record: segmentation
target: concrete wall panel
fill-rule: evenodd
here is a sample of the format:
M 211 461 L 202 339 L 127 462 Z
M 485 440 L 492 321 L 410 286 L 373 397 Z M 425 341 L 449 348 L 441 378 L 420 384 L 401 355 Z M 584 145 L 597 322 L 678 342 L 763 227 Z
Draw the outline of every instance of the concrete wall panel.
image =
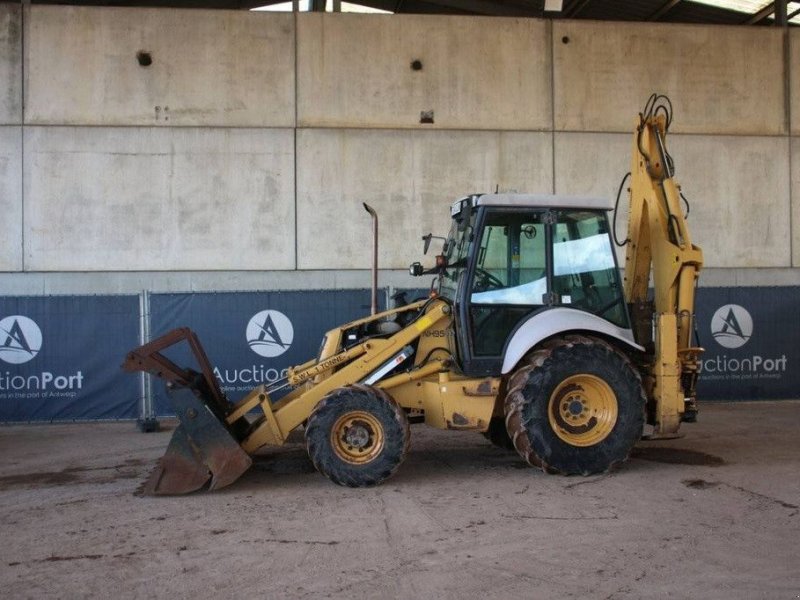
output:
M 545 22 L 531 19 L 488 19 L 484 18 L 406 15 L 382 16 L 370 15 L 298 14 L 298 120 L 301 126 L 542 130 L 551 128 L 550 46 Z M 420 124 L 420 112 L 433 110 L 434 124 Z M 422 69 L 414 70 L 410 65 L 419 59 Z
M 678 180 L 691 204 L 689 220 L 695 242 L 703 247 L 707 267 L 786 267 L 791 265 L 790 241 L 791 233 L 789 174 L 789 144 L 786 138 L 764 137 L 733 137 L 671 136 L 671 151 L 675 159 Z
M 557 21 L 553 24 L 555 111 L 556 130 L 627 132 L 650 94 L 656 92 L 667 94 L 675 104 L 675 132 L 726 134 L 768 135 L 785 133 L 786 125 L 783 86 L 783 39 L 780 29 L 659 24 Z
M 25 245 L 26 269 L 44 271 L 73 271 L 294 269 L 293 134 L 291 130 L 30 127 L 25 129 Z
M 800 135 L 800 30 L 793 28 L 789 30 L 790 42 L 790 61 L 788 67 L 788 71 L 790 74 L 791 118 L 792 122 L 791 129 L 793 135 Z
M 0 4 L 0 91 L 0 124 L 20 124 L 22 120 L 22 47 L 21 6 L 17 4 Z
M 624 134 L 602 133 L 589 134 L 583 133 L 556 133 L 555 138 L 555 189 L 557 194 L 572 195 L 586 195 L 614 199 L 622 178 L 630 169 L 632 135 Z
M 22 267 L 22 171 L 21 166 L 22 158 L 22 135 L 20 126 L 0 126 L 0 216 L 0 237 L 3 241 L 0 245 L 0 271 L 20 271 Z
M 790 227 L 788 173 L 788 150 L 786 138 L 672 135 L 667 139 L 676 165 L 676 177 L 690 203 L 689 226 L 694 242 L 703 248 L 707 267 L 787 267 L 790 263 Z M 560 193 L 597 195 L 614 200 L 622 176 L 630 170 L 631 136 L 620 134 L 590 134 L 566 133 L 556 137 L 556 188 Z M 618 238 L 625 239 L 627 224 L 627 193 L 623 190 L 617 226 Z
M 494 191 L 497 185 L 503 191 L 552 192 L 552 156 L 551 135 L 542 133 L 365 131 L 361 130 L 299 130 L 298 135 L 298 223 L 303 223 L 298 232 L 299 269 L 327 269 L 368 268 L 371 263 L 371 220 L 360 203 L 366 202 L 375 208 L 380 218 L 380 267 L 402 269 L 415 260 L 421 260 L 421 236 L 429 232 L 444 236 L 449 228 L 449 206 L 455 199 L 474 192 Z
M 800 137 L 792 137 L 790 141 L 791 147 L 791 156 L 792 160 L 791 171 L 792 207 L 792 266 L 796 267 L 800 267 Z
M 555 158 L 555 189 L 557 194 L 601 197 L 614 201 L 622 178 L 630 169 L 631 136 L 626 134 L 600 133 L 590 134 L 589 133 L 556 133 L 554 142 Z M 616 221 L 617 237 L 621 240 L 625 240 L 628 214 L 627 195 L 623 189 Z M 616 247 L 619 264 L 624 266 L 625 247 Z
M 294 123 L 294 22 L 291 14 L 218 11 L 41 6 L 32 6 L 26 28 L 26 122 L 30 124 L 259 126 L 291 127 Z M 141 51 L 150 52 L 153 64 L 141 67 L 136 54 Z

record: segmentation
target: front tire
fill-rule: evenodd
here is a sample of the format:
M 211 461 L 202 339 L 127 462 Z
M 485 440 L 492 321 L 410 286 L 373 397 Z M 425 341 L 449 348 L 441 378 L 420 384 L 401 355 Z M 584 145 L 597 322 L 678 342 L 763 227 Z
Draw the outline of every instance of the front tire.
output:
M 605 341 L 584 336 L 574 335 L 552 342 L 531 354 L 512 376 L 505 403 L 506 427 L 518 453 L 530 464 L 552 473 L 589 475 L 608 471 L 626 460 L 635 443 L 640 439 L 644 423 L 645 396 L 639 374 L 627 357 Z
M 364 487 L 376 485 L 393 475 L 406 457 L 410 441 L 409 423 L 404 410 L 384 391 L 369 386 L 357 384 L 334 390 L 323 398 L 309 417 L 306 427 L 306 445 L 309 456 L 317 469 L 335 483 L 350 487 Z

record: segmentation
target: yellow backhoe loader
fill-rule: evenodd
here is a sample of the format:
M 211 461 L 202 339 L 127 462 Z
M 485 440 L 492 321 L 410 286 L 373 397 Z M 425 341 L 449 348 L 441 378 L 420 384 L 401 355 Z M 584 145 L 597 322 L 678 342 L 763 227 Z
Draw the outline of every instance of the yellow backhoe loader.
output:
M 636 121 L 632 147 L 628 239 L 624 280 L 617 266 L 609 202 L 600 199 L 518 194 L 475 194 L 456 201 L 451 208 L 452 226 L 432 269 L 412 264 L 412 275 L 434 274 L 436 283 L 429 298 L 343 325 L 325 333 L 317 358 L 289 369 L 284 381 L 256 388 L 236 405 L 226 400 L 200 343 L 189 329 L 178 329 L 129 353 L 123 367 L 164 378 L 179 422 L 166 453 L 143 488 L 149 494 L 179 494 L 201 489 L 213 490 L 232 483 L 251 465 L 251 455 L 264 446 L 283 444 L 292 430 L 303 425 L 308 453 L 316 468 L 337 484 L 355 487 L 376 485 L 395 473 L 409 448 L 409 423 L 422 422 L 437 428 L 481 431 L 494 443 L 514 448 L 526 462 L 552 473 L 589 475 L 604 472 L 624 461 L 649 424 L 651 437 L 675 437 L 682 421 L 695 420 L 695 392 L 701 348 L 692 346 L 695 288 L 703 252 L 690 240 L 666 139 L 673 112 L 667 97 L 653 95 Z M 182 341 L 188 343 L 200 370 L 177 366 L 163 352 Z M 272 399 L 280 386 L 289 392 L 277 401 Z M 426 236 L 426 252 L 433 236 Z

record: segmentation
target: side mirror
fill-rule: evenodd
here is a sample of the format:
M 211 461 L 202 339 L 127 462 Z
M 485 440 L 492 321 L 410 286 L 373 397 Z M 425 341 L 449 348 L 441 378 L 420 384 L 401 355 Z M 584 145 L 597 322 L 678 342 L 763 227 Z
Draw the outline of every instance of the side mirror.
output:
M 432 239 L 438 239 L 442 240 L 443 244 L 442 252 L 446 254 L 448 247 L 450 241 L 446 238 L 441 236 L 436 236 L 430 233 L 421 237 L 424 242 L 423 254 L 427 254 L 428 250 L 429 250 Z
M 424 268 L 420 262 L 416 262 L 411 264 L 409 268 L 409 274 L 414 277 L 418 277 L 424 274 Z

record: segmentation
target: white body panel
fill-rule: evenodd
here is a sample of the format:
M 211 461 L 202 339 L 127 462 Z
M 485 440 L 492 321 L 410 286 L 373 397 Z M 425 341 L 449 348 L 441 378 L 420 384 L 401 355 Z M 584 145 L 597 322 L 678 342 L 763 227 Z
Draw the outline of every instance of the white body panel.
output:
M 631 330 L 618 327 L 600 317 L 575 309 L 558 307 L 537 314 L 531 317 L 514 333 L 507 346 L 501 373 L 506 374 L 511 371 L 525 354 L 543 340 L 559 333 L 575 331 L 593 332 L 619 340 L 624 343 L 632 349 L 644 351 L 643 347 L 635 343 Z

